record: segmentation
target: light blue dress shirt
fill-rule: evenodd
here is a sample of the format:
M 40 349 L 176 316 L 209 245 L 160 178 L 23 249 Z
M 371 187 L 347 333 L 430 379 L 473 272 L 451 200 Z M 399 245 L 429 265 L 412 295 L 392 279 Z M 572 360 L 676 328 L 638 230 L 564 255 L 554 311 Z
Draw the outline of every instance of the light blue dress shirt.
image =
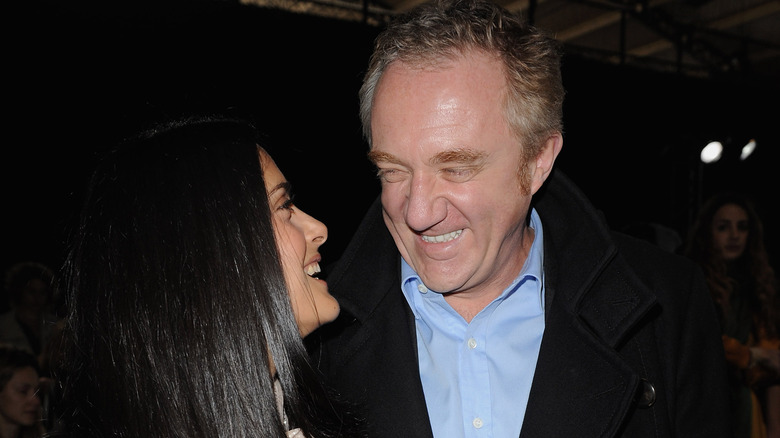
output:
M 443 295 L 427 289 L 413 269 L 402 259 L 402 290 L 416 318 L 416 332 L 420 372 L 425 398 L 434 436 L 438 438 L 516 437 L 520 434 L 544 329 L 543 233 L 539 214 L 532 208 L 530 226 L 536 233 L 527 259 L 517 279 L 468 323 L 445 301 Z

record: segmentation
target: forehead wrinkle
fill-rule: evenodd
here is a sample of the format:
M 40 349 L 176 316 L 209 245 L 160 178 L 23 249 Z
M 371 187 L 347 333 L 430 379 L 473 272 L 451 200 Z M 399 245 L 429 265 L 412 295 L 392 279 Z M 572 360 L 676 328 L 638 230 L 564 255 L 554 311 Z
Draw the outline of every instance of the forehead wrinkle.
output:
M 445 163 L 450 163 L 471 164 L 482 160 L 487 156 L 487 152 L 466 148 L 460 148 L 456 149 L 452 149 L 440 152 L 431 157 L 429 161 L 430 165 L 437 165 Z

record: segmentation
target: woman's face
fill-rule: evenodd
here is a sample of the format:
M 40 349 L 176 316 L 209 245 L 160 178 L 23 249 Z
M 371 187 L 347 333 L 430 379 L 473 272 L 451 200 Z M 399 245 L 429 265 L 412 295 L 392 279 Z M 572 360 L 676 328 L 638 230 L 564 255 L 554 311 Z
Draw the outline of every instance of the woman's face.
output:
M 746 247 L 749 230 L 748 213 L 741 207 L 734 204 L 725 204 L 717 210 L 713 218 L 711 231 L 712 233 L 714 250 L 721 255 L 724 260 L 731 261 L 740 257 L 743 253 Z
M 31 426 L 41 419 L 41 402 L 38 396 L 39 382 L 39 377 L 36 371 L 31 367 L 20 368 L 16 371 L 0 393 L 0 415 L 7 423 L 21 427 Z
M 313 276 L 320 272 L 319 263 L 321 259 L 318 249 L 327 240 L 327 228 L 324 224 L 303 212 L 293 204 L 289 184 L 273 160 L 264 150 L 260 149 L 260 158 L 264 173 L 265 182 L 272 213 L 274 228 L 282 260 L 282 265 L 293 309 L 300 333 L 304 337 L 323 324 L 334 320 L 339 315 L 339 306 L 334 297 L 329 294 L 326 282 Z

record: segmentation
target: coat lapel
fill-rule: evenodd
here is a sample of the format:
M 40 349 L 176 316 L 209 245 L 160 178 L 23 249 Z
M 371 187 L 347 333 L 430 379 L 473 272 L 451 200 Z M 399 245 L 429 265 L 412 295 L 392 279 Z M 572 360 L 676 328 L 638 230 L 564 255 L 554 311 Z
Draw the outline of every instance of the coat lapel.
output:
M 619 343 L 635 325 L 655 304 L 655 297 L 642 287 L 636 287 L 623 280 L 622 276 L 605 273 L 605 278 L 599 278 L 594 285 L 587 287 L 574 315 L 567 306 L 559 286 L 557 292 L 558 297 L 549 305 L 545 329 L 522 431 L 522 437 L 576 436 L 605 437 L 615 436 L 629 409 L 634 405 L 640 386 L 640 375 L 628 365 L 618 352 Z M 613 259 L 612 264 L 621 264 Z
M 521 437 L 577 436 L 604 437 L 615 436 L 639 389 L 640 377 L 618 353 L 620 343 L 635 325 L 655 304 L 655 296 L 636 280 L 617 253 L 608 229 L 599 214 L 588 207 L 585 197 L 561 174 L 551 180 L 537 206 L 544 227 L 545 253 L 546 325 L 524 422 Z
M 596 437 L 612 436 L 632 402 L 640 380 L 617 354 L 585 329 L 580 322 L 559 305 L 553 303 L 546 327 L 524 421 L 521 437 L 581 436 Z

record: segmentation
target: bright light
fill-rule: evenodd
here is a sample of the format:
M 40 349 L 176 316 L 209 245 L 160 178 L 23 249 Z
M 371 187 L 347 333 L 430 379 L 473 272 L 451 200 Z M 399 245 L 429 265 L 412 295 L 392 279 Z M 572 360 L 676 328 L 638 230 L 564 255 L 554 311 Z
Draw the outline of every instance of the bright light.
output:
M 723 151 L 723 146 L 721 142 L 716 141 L 712 141 L 705 146 L 702 150 L 700 156 L 702 163 L 711 163 L 716 161 L 720 159 Z
M 745 146 L 743 146 L 740 157 L 740 160 L 744 161 L 746 159 L 753 153 L 756 148 L 757 145 L 755 139 L 751 139 Z

